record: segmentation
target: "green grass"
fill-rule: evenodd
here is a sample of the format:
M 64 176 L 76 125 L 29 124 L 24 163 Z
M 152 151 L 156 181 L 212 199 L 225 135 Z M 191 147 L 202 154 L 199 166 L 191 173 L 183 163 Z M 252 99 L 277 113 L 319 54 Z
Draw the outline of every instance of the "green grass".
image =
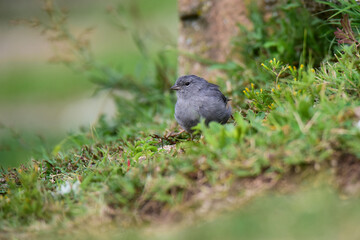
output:
M 28 164 L 31 158 L 41 158 L 45 155 L 49 154 L 52 150 L 54 146 L 60 142 L 64 137 L 65 134 L 54 133 L 40 134 L 35 134 L 31 131 L 17 131 L 13 129 L 5 128 L 0 128 L 0 159 L 1 163 L 0 166 L 4 169 L 18 167 L 22 164 Z

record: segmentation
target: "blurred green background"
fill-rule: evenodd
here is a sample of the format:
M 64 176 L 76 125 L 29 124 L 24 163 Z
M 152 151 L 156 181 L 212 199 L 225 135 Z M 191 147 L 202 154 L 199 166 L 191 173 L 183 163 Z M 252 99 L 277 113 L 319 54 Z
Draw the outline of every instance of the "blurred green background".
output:
M 182 231 L 175 233 L 165 234 L 157 239 L 185 239 L 189 240 L 204 239 L 212 240 L 219 239 L 287 239 L 285 240 L 306 239 L 326 240 L 335 239 L 358 239 L 360 230 L 356 227 L 359 217 L 360 210 L 358 200 L 354 199 L 340 200 L 337 194 L 331 188 L 323 187 L 322 188 L 310 189 L 298 191 L 296 194 L 288 195 L 268 194 L 267 196 L 257 198 L 242 209 L 236 210 L 219 217 L 206 223 L 201 223 Z
M 62 139 L 70 132 L 77 132 L 80 126 L 88 127 L 95 122 L 99 115 L 104 113 L 111 118 L 116 112 L 116 108 L 111 98 L 104 93 L 94 95 L 95 87 L 84 75 L 72 71 L 63 65 L 48 62 L 54 53 L 51 43 L 37 30 L 24 25 L 14 25 L 13 21 L 19 19 L 43 18 L 42 1 L 30 0 L 0 0 L 0 167 L 14 167 L 29 160 L 35 154 L 40 154 L 44 151 L 50 152 L 52 147 Z M 135 1 L 123 0 L 111 1 L 79 0 L 75 1 L 64 0 L 57 1 L 60 7 L 65 7 L 69 12 L 69 24 L 75 33 L 89 27 L 95 28 L 90 35 L 91 50 L 97 60 L 118 69 L 125 74 L 141 74 L 137 71 L 146 60 L 138 50 L 133 40 L 130 32 L 122 30 L 115 26 L 114 22 L 107 10 L 112 7 L 117 8 L 127 4 L 137 4 L 142 18 L 137 25 L 146 24 L 146 28 L 157 32 L 164 33 L 163 37 L 176 44 L 177 34 L 177 9 L 176 0 L 141 0 Z M 160 42 L 157 47 L 166 48 L 165 44 Z

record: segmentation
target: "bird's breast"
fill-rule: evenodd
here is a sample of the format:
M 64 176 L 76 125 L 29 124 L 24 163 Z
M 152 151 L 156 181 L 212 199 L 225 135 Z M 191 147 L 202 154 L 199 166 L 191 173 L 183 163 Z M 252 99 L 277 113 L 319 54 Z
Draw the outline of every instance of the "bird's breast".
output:
M 190 99 L 178 99 L 175 106 L 175 114 L 178 118 L 187 119 L 197 119 L 200 117 L 199 114 L 199 107 L 197 102 L 193 101 Z

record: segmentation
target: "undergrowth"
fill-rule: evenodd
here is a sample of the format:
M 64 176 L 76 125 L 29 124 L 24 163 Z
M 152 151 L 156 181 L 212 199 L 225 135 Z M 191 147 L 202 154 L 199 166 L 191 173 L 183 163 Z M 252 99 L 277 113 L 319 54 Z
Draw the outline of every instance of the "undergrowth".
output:
M 88 214 L 104 214 L 104 208 L 111 218 L 134 223 L 143 223 L 147 216 L 158 216 L 164 211 L 175 209 L 188 201 L 204 187 L 230 186 L 239 179 L 275 173 L 279 179 L 295 166 L 313 166 L 318 170 L 320 165 L 326 167 L 339 154 L 345 153 L 360 158 L 360 90 L 360 56 L 356 44 L 340 44 L 338 52 L 321 62 L 321 56 L 325 59 L 329 47 L 317 42 L 317 20 L 306 14 L 306 21 L 301 21 L 299 14 L 293 13 L 298 5 L 288 5 L 282 9 L 292 12 L 283 14 L 276 22 L 281 21 L 283 31 L 278 32 L 262 29 L 263 33 L 249 32 L 247 37 L 260 40 L 248 54 L 258 54 L 246 65 L 238 65 L 233 62 L 213 67 L 225 69 L 233 86 L 232 99 L 234 105 L 239 103 L 233 112 L 234 122 L 223 125 L 211 122 L 208 128 L 202 123 L 195 127 L 204 137 L 194 141 L 188 141 L 186 135 L 178 135 L 172 119 L 174 98 L 163 88 L 159 94 L 156 82 L 149 83 L 150 92 L 134 89 L 136 83 L 111 69 L 97 64 L 91 58 L 87 59 L 86 74 L 95 70 L 100 80 L 95 82 L 111 89 L 125 89 L 135 96 L 130 100 L 117 96 L 120 115 L 112 125 L 101 118 L 97 126 L 78 135 L 70 136 L 62 142 L 49 154 L 40 159 L 33 159 L 30 165 L 2 171 L 0 205 L 0 228 L 7 230 L 38 221 L 54 223 Z M 306 24 L 310 21 L 309 29 L 301 28 L 291 44 L 282 42 L 287 32 L 298 30 L 298 24 Z M 159 79 L 159 74 L 153 75 L 164 84 L 175 79 L 170 75 Z M 163 72 L 164 65 L 155 69 Z M 291 56 L 283 50 L 294 51 Z M 55 16 L 52 8 L 51 12 L 50 17 Z M 270 21 L 268 28 L 275 25 Z M 267 31 L 275 34 L 269 37 Z M 359 39 L 357 31 L 354 36 Z M 65 148 L 66 143 L 72 146 Z M 257 17 L 252 20 L 260 21 Z

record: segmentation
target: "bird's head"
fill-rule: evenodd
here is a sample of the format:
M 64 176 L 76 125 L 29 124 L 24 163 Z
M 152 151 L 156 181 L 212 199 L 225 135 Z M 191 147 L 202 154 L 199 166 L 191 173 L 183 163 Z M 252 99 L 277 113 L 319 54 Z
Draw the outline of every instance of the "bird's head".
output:
M 178 98 L 179 97 L 189 97 L 193 94 L 194 94 L 200 89 L 208 84 L 208 82 L 204 79 L 194 75 L 187 75 L 179 77 L 175 83 L 170 89 L 173 90 L 177 91 Z

